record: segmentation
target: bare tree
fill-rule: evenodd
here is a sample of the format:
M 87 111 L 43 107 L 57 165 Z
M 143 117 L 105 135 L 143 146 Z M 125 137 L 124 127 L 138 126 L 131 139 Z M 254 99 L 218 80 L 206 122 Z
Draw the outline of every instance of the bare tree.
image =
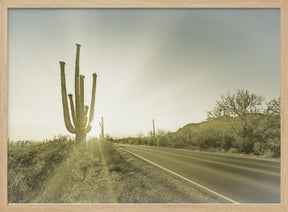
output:
M 218 101 L 217 99 L 216 105 L 212 111 L 208 112 L 208 119 L 212 119 L 223 116 L 238 117 L 240 121 L 241 126 L 242 130 L 235 130 L 235 131 L 241 139 L 240 151 L 245 151 L 245 146 L 248 140 L 248 134 L 249 132 L 247 115 L 253 113 L 258 113 L 262 112 L 261 106 L 264 99 L 261 95 L 257 95 L 253 93 L 251 93 L 247 90 L 242 89 L 235 92 L 237 93 L 232 94 L 228 92 L 225 96 L 223 94 Z
M 251 113 L 257 113 L 261 112 L 261 108 L 260 107 L 262 104 L 263 100 L 264 100 L 262 96 L 251 93 L 250 94 L 248 90 L 240 89 L 242 90 L 238 90 L 233 94 L 227 93 L 226 96 L 222 95 L 221 94 L 220 100 L 217 100 L 216 105 L 213 110 L 208 112 L 208 119 L 211 119 L 226 115 L 232 117 L 234 117 Z
M 269 101 L 266 105 L 267 105 L 267 110 L 266 108 L 265 113 L 272 115 L 276 115 L 279 116 L 281 111 L 280 97 L 276 98 L 278 99 L 273 99 Z

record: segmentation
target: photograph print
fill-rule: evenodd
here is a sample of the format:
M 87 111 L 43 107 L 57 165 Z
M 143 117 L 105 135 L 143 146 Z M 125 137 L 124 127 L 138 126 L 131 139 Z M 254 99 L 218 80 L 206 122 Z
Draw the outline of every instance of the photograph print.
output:
M 8 204 L 29 203 L 140 203 L 247 204 L 280 204 L 280 9 L 85 9 L 51 9 L 8 8 L 8 200 Z

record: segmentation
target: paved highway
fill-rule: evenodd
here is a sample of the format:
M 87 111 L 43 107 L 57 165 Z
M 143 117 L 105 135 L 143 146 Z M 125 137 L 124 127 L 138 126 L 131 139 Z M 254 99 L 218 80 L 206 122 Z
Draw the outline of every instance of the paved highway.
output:
M 278 161 L 256 159 L 244 157 L 230 156 L 214 153 L 207 153 L 195 151 L 157 147 L 125 145 L 121 147 L 127 150 L 134 154 L 152 162 L 177 174 L 187 179 L 203 186 L 238 203 L 280 203 L 280 162 Z

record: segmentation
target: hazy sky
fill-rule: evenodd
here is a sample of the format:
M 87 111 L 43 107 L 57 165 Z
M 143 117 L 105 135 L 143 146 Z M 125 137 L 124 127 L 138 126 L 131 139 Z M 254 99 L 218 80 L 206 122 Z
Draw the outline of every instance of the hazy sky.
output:
M 92 73 L 96 72 L 98 76 L 97 83 L 94 127 L 89 135 L 96 136 L 100 135 L 99 119 L 104 116 L 105 132 L 113 136 L 122 136 L 135 135 L 140 132 L 146 133 L 152 129 L 152 118 L 155 118 L 156 129 L 164 129 L 174 131 L 188 123 L 204 121 L 207 117 L 207 112 L 213 108 L 220 95 L 240 89 L 246 89 L 257 94 L 261 94 L 267 101 L 280 95 L 280 9 L 275 9 L 9 9 L 8 14 L 8 126 L 10 139 L 45 139 L 60 134 L 69 134 L 64 125 L 60 86 L 60 60 L 66 62 L 66 81 L 68 93 L 74 93 L 74 71 L 76 43 L 81 43 L 80 73 L 85 75 L 85 103 L 90 106 Z

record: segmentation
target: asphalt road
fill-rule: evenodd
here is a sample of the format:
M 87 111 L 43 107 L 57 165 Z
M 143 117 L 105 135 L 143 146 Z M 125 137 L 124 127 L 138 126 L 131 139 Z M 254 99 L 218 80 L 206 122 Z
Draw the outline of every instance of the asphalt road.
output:
M 126 145 L 121 147 L 133 153 L 165 168 L 214 191 L 239 203 L 280 203 L 280 161 L 255 159 L 251 158 L 224 155 L 220 154 L 199 152 L 197 151 L 185 150 L 146 146 L 138 146 Z

